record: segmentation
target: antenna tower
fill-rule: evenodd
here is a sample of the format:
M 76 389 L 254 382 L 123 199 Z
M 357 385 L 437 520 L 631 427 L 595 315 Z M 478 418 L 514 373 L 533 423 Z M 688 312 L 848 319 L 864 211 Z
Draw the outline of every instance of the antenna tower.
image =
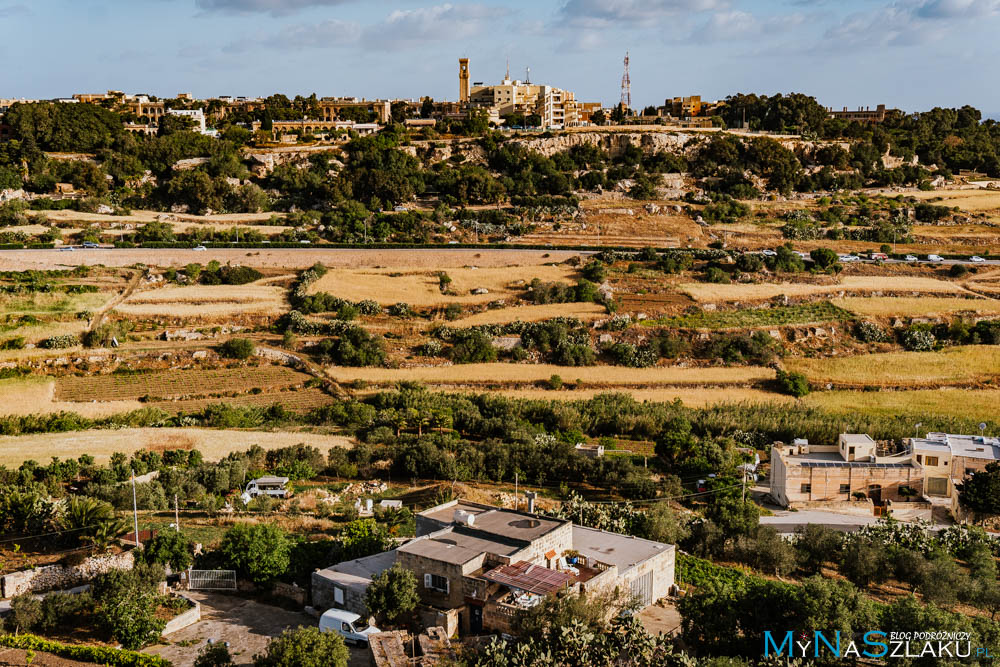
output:
M 629 54 L 627 51 L 624 60 L 624 70 L 621 87 L 621 104 L 624 108 L 625 111 L 631 109 L 631 86 L 629 70 Z

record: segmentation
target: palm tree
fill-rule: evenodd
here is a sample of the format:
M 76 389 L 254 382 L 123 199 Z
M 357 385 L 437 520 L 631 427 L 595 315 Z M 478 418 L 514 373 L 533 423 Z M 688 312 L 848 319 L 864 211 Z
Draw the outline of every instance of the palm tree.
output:
M 127 531 L 128 527 L 128 520 L 116 516 L 113 506 L 108 503 L 97 499 L 84 496 L 73 496 L 66 501 L 66 509 L 62 519 L 63 528 L 68 531 L 73 531 L 82 543 L 89 543 L 100 549 L 104 549 L 118 536 Z

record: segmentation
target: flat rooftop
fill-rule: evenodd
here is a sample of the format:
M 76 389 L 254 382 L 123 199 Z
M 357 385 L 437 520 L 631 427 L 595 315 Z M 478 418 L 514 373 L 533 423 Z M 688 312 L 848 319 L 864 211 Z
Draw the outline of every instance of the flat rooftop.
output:
M 361 578 L 370 579 L 391 567 L 396 562 L 396 550 L 391 550 L 362 558 L 339 563 L 327 569 L 333 571 Z
M 445 524 L 454 524 L 454 518 L 457 511 L 463 511 L 474 515 L 473 525 L 467 528 L 467 532 L 479 532 L 527 542 L 533 541 L 569 522 L 565 520 L 549 518 L 522 512 L 460 501 L 454 504 L 448 504 L 430 509 L 418 515 Z
M 841 434 L 840 438 L 847 444 L 858 445 L 875 445 L 875 441 L 867 434 Z
M 844 460 L 838 452 L 812 452 L 814 453 L 792 455 L 784 457 L 787 465 L 795 465 L 803 467 L 812 467 L 845 468 L 849 467 L 862 468 L 898 468 L 915 467 L 911 461 L 899 462 L 848 461 Z
M 486 553 L 509 556 L 521 550 L 523 546 L 471 535 L 451 529 L 447 529 L 427 537 L 414 540 L 400 547 L 399 551 L 454 564 L 464 564 Z
M 588 558 L 617 566 L 620 573 L 666 551 L 674 550 L 675 546 L 586 527 L 573 525 L 573 548 Z

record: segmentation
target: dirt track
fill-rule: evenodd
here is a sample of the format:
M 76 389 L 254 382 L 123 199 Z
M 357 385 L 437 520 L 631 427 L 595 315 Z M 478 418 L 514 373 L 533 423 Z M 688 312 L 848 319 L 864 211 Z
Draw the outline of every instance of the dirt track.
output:
M 184 249 L 116 249 L 102 248 L 69 252 L 57 250 L 0 250 L 0 270 L 34 270 L 57 269 L 82 265 L 129 266 L 139 263 L 155 266 L 181 267 L 192 262 L 205 264 L 214 259 L 224 264 L 229 262 L 245 266 L 296 269 L 306 268 L 319 261 L 329 267 L 361 268 L 375 267 L 445 269 L 473 265 L 483 267 L 499 267 L 517 265 L 538 265 L 565 260 L 584 253 L 563 250 L 457 249 L 324 249 L 320 248 L 266 249 L 211 249 L 201 252 Z

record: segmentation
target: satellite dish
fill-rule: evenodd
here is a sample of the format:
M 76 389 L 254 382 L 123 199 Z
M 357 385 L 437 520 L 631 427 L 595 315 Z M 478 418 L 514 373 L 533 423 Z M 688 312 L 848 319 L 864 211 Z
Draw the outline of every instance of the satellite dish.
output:
M 981 432 L 983 432 L 986 430 L 987 426 L 986 422 L 982 422 L 978 424 L 978 427 Z

